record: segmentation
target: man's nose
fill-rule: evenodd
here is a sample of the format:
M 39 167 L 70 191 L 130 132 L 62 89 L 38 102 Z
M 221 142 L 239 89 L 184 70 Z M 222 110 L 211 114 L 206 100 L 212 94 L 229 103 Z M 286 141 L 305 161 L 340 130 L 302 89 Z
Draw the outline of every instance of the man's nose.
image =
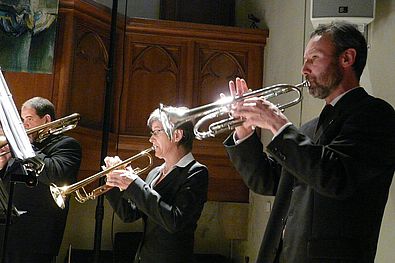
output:
M 308 65 L 308 61 L 305 61 L 302 66 L 301 71 L 302 75 L 306 76 L 307 75 L 311 72 L 310 67 Z
M 307 72 L 307 69 L 305 64 L 304 63 L 301 69 L 301 74 L 305 76 Z

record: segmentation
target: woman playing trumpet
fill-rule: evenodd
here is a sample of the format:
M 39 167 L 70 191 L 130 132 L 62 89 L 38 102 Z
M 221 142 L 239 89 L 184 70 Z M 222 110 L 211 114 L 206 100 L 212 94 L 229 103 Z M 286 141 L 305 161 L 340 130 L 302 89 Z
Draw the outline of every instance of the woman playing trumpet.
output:
M 160 118 L 160 113 L 157 108 L 149 117 L 147 124 L 151 131 L 150 141 L 155 149 L 155 156 L 164 160 L 163 164 L 151 170 L 145 181 L 140 178 L 128 167 L 122 170 L 114 170 L 107 175 L 107 185 L 113 187 L 106 196 L 117 215 L 125 222 L 132 222 L 142 217 L 145 226 L 143 237 L 135 258 L 135 262 L 146 263 L 185 263 L 193 262 L 194 233 L 197 226 L 197 222 L 207 199 L 208 179 L 208 171 L 206 167 L 195 160 L 191 152 L 194 135 L 192 122 L 187 122 L 174 130 L 171 141 L 164 131 Z M 117 157 L 106 157 L 105 161 L 107 168 L 117 164 L 122 161 Z

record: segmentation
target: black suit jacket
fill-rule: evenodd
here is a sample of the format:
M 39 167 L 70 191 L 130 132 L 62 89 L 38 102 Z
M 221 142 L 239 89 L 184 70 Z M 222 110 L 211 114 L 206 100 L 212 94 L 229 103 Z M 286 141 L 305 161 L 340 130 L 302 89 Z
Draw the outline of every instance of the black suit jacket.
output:
M 274 204 L 264 236 L 257 262 L 273 262 L 283 233 L 283 255 L 289 263 L 314 262 L 374 262 L 381 222 L 395 168 L 395 113 L 393 108 L 384 101 L 370 96 L 360 87 L 345 94 L 335 106 L 335 112 L 329 125 L 321 134 L 314 135 L 318 119 L 312 120 L 298 129 L 292 124 L 271 141 L 267 148 L 269 155 L 262 153 L 263 147 L 257 136 L 252 136 L 242 143 L 235 146 L 232 138 L 228 138 L 224 143 L 232 161 L 249 188 L 259 194 L 276 196 Z
M 9 228 L 9 235 L 7 241 L 7 251 L 11 253 L 36 253 L 57 255 L 62 241 L 68 210 L 68 205 L 63 210 L 57 206 L 51 195 L 49 188 L 50 183 L 54 183 L 59 186 L 72 184 L 76 179 L 79 170 L 81 158 L 81 148 L 79 143 L 74 139 L 70 137 L 62 135 L 58 135 L 49 137 L 41 143 L 35 143 L 34 146 L 37 155 L 45 164 L 42 172 L 39 176 L 37 186 L 32 187 L 28 187 L 23 183 L 16 183 L 15 185 L 13 198 L 14 204 L 18 210 L 28 212 L 17 217 Z M 1 226 L 1 240 L 3 237 L 3 232 L 4 226 Z M 10 178 L 4 178 L 7 184 Z
M 207 201 L 208 179 L 208 171 L 205 166 L 195 161 L 184 167 L 177 167 L 172 171 L 158 184 L 153 189 L 148 185 L 160 174 L 159 167 L 152 169 L 148 175 L 146 181 L 138 178 L 124 191 L 120 192 L 117 187 L 111 190 L 105 195 L 117 214 L 124 222 L 132 222 L 140 218 L 144 220 L 144 233 L 136 259 L 139 259 L 141 263 L 192 263 L 194 239 L 194 233 L 205 202 Z

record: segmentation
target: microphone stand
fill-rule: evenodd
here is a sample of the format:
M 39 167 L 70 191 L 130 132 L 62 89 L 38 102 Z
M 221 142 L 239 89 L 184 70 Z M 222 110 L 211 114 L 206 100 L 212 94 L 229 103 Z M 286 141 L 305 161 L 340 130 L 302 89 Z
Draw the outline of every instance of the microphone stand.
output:
M 114 68 L 115 51 L 116 35 L 117 13 L 118 5 L 118 0 L 113 0 L 111 20 L 110 39 L 109 50 L 108 71 L 106 79 L 105 102 L 105 106 L 104 110 L 102 132 L 101 158 L 102 166 L 104 163 L 104 159 L 107 155 L 109 133 L 110 127 L 110 120 L 113 98 L 113 76 L 115 71 Z M 104 195 L 99 195 L 97 202 L 95 217 L 96 222 L 95 226 L 94 241 L 94 263 L 99 263 L 100 257 L 101 244 L 102 230 L 102 225 L 104 214 Z M 102 185 L 104 184 L 104 178 L 102 177 L 99 184 Z

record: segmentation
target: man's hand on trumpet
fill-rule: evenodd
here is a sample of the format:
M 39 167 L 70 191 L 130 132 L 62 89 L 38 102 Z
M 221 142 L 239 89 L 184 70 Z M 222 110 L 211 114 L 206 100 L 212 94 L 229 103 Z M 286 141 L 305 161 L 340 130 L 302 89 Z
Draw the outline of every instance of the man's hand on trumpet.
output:
M 110 172 L 106 175 L 106 185 L 113 187 L 117 187 L 122 191 L 128 188 L 128 187 L 137 177 L 133 170 L 129 165 L 128 167 L 124 168 L 125 167 L 121 167 Z M 106 167 L 103 167 L 103 169 L 108 169 L 122 162 L 122 160 L 117 156 L 113 157 L 106 157 L 104 160 Z
M 236 118 L 241 118 L 244 120 L 243 124 L 235 129 L 236 135 L 238 139 L 242 139 L 249 135 L 253 131 L 254 127 L 270 130 L 273 134 L 277 133 L 279 129 L 289 122 L 286 116 L 272 103 L 261 97 L 256 97 L 254 98 L 250 98 L 232 105 L 232 115 Z M 236 78 L 236 82 L 230 81 L 229 85 L 230 92 L 232 96 L 239 96 L 249 91 L 246 83 L 244 79 Z

